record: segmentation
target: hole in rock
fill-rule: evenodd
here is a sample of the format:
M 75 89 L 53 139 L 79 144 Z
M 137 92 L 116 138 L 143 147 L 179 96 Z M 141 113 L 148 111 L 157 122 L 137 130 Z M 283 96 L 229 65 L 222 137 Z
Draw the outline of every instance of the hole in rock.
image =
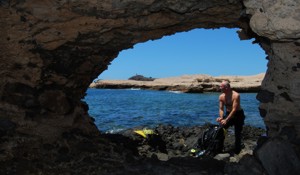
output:
M 97 80 L 126 80 L 135 75 L 142 75 L 146 77 L 159 78 L 177 77 L 203 74 L 215 77 L 224 75 L 237 76 L 242 76 L 255 75 L 266 72 L 266 66 L 267 62 L 265 53 L 258 44 L 252 44 L 252 40 L 240 40 L 236 32 L 239 29 L 223 29 L 211 30 L 197 29 L 168 36 L 163 37 L 162 39 L 136 44 L 133 49 L 123 50 L 119 55 L 112 63 L 107 70 L 100 75 Z M 95 122 L 99 130 L 109 133 L 140 126 L 147 127 L 154 127 L 160 124 L 170 124 L 174 126 L 195 126 L 202 125 L 208 122 L 213 123 L 218 115 L 218 97 L 221 92 L 197 93 L 182 93 L 166 91 L 145 90 L 133 89 L 100 89 L 88 88 L 85 100 L 89 106 L 89 114 L 95 118 Z M 245 124 L 254 126 L 264 128 L 264 124 L 258 110 L 259 103 L 256 99 L 257 93 L 241 93 L 241 105 L 245 112 L 246 117 Z

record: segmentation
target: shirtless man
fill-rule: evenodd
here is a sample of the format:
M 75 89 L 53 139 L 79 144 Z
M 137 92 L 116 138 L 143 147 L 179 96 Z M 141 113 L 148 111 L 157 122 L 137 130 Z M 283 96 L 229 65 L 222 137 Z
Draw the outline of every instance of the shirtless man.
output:
M 215 120 L 218 122 L 223 125 L 226 130 L 229 126 L 234 126 L 235 130 L 235 153 L 238 153 L 237 154 L 241 151 L 242 145 L 241 141 L 242 133 L 245 117 L 243 109 L 241 108 L 240 101 L 240 95 L 236 91 L 232 90 L 228 81 L 222 81 L 220 88 L 222 92 L 222 93 L 219 97 L 219 117 Z M 224 107 L 226 108 L 226 112 L 224 112 Z

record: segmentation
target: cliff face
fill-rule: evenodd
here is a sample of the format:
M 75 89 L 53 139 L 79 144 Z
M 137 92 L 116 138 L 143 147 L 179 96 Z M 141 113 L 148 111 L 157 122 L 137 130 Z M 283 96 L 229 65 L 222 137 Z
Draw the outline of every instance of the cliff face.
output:
M 269 174 L 274 174 L 275 167 L 279 164 L 278 157 L 285 161 L 291 158 L 286 154 L 275 149 L 274 143 L 290 150 L 292 155 L 296 155 L 296 151 L 299 150 L 299 143 L 293 141 L 300 138 L 299 110 L 300 106 L 300 59 L 299 20 L 300 2 L 285 0 L 214 0 L 210 1 L 200 0 L 104 0 L 100 1 L 66 0 L 59 1 L 43 0 L 2 0 L 0 3 L 1 29 L 0 43 L 1 47 L 0 68 L 1 81 L 0 86 L 0 124 L 2 141 L 1 146 L 1 160 L 11 160 L 19 155 L 17 150 L 37 140 L 43 144 L 60 139 L 64 133 L 76 130 L 88 135 L 97 135 L 98 131 L 87 113 L 88 106 L 80 101 L 89 85 L 100 73 L 104 71 L 121 50 L 131 48 L 134 44 L 160 38 L 178 32 L 199 28 L 238 27 L 242 29 L 239 33 L 240 39 L 255 38 L 268 55 L 268 69 L 262 84 L 262 89 L 258 96 L 260 103 L 260 111 L 268 129 L 268 133 L 272 138 L 259 150 L 271 150 L 277 154 L 267 154 L 263 151 L 258 151 L 258 157 Z M 293 170 L 299 165 L 299 158 L 295 163 L 287 166 Z M 279 170 L 279 174 L 284 174 L 283 170 Z
M 239 17 L 242 10 L 242 4 L 238 1 L 212 1 L 208 2 L 186 1 L 156 1 L 152 0 L 146 1 L 83 1 L 79 0 L 71 1 L 35 1 L 1 1 L 1 47 L 1 116 L 14 123 L 26 123 L 18 126 L 18 131 L 44 137 L 55 138 L 67 129 L 78 128 L 87 132 L 97 132 L 87 114 L 85 105 L 81 101 L 89 84 L 105 69 L 121 50 L 131 48 L 134 44 L 152 39 L 156 39 L 181 31 L 185 31 L 196 28 L 209 28 L 247 26 Z
M 150 81 L 125 80 L 99 80 L 90 84 L 89 88 L 101 88 L 118 89 L 135 88 L 156 90 L 179 91 L 189 93 L 215 92 L 220 92 L 219 86 L 222 80 L 229 80 L 230 84 L 233 89 L 239 92 L 257 92 L 261 89 L 261 84 L 265 74 L 263 73 L 258 75 L 248 76 L 224 76 L 214 77 L 207 75 L 185 75 L 178 77 L 161 78 Z

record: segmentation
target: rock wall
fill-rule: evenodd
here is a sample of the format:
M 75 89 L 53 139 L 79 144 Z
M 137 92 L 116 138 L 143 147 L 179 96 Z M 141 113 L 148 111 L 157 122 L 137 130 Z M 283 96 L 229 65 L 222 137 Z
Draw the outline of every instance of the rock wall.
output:
M 106 0 L 101 2 L 76 0 L 72 1 L 53 1 L 47 0 L 39 1 L 35 0 L 17 1 L 1 1 L 1 33 L 5 33 L 1 37 L 1 108 L 0 115 L 4 118 L 17 124 L 17 130 L 22 133 L 34 134 L 43 137 L 56 137 L 65 130 L 78 127 L 86 132 L 97 132 L 88 115 L 86 105 L 80 101 L 84 96 L 88 86 L 100 73 L 104 71 L 121 50 L 131 48 L 134 44 L 152 39 L 156 39 L 181 31 L 185 31 L 195 28 L 208 28 L 246 26 L 247 24 L 239 20 L 242 4 L 238 1 L 227 2 L 226 0 L 218 1 L 156 1 L 152 0 L 144 1 L 137 0 L 133 1 Z
M 87 112 L 88 106 L 80 101 L 84 96 L 89 85 L 100 73 L 104 71 L 121 50 L 131 48 L 134 44 L 160 38 L 178 32 L 199 28 L 238 27 L 242 29 L 239 33 L 240 39 L 255 38 L 268 55 L 269 64 L 265 78 L 262 84 L 262 91 L 257 95 L 260 102 L 260 112 L 266 123 L 269 136 L 282 139 L 282 145 L 292 144 L 292 152 L 299 155 L 300 121 L 299 109 L 300 99 L 299 89 L 300 85 L 300 77 L 299 20 L 300 2 L 289 0 L 195 0 L 104 0 L 100 1 L 66 0 L 57 1 L 45 0 L 0 0 L 0 7 L 1 24 L 0 49 L 1 54 L 0 61 L 0 128 L 2 140 L 1 145 L 1 160 L 7 160 L 17 156 L 15 150 L 23 146 L 19 143 L 31 143 L 30 138 L 39 138 L 44 143 L 59 139 L 66 132 L 76 129 L 83 133 L 96 136 L 98 132 Z M 262 156 L 258 150 L 258 157 L 267 169 L 268 173 L 272 174 L 277 162 L 271 165 L 265 163 L 268 157 Z M 270 140 L 266 146 L 277 144 Z M 296 170 L 294 165 L 289 169 Z M 282 153 L 282 157 L 286 158 L 286 154 Z
M 259 108 L 261 115 L 264 119 L 270 138 L 260 148 L 256 150 L 255 154 L 258 160 L 262 163 L 268 174 L 292 174 L 296 173 L 300 170 L 299 151 L 300 124 L 299 120 L 300 116 L 300 95 L 299 91 L 300 83 L 299 84 L 300 73 L 299 68 L 300 64 L 300 49 L 299 45 L 300 29 L 300 18 L 299 14 L 300 8 L 300 1 L 278 0 L 274 1 L 262 0 L 245 0 L 243 4 L 247 7 L 246 13 L 251 15 L 250 22 L 251 29 L 260 36 L 268 38 L 269 42 L 262 42 L 261 45 L 268 55 L 268 69 L 265 78 L 262 83 L 262 91 L 258 94 L 257 98 L 261 103 Z

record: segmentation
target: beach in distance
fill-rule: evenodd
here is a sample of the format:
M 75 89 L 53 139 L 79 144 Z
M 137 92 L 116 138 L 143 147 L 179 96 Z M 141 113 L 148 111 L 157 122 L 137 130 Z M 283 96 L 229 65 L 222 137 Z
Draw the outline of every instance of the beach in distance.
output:
M 228 80 L 231 84 L 232 88 L 240 92 L 258 92 L 260 89 L 262 81 L 266 73 L 261 73 L 256 75 L 242 76 L 235 75 L 233 76 L 228 75 L 220 76 L 212 77 L 214 76 L 200 74 L 198 75 L 184 75 L 177 77 L 173 77 L 152 79 L 152 81 L 125 80 L 97 80 L 90 84 L 90 88 L 109 89 L 121 89 L 134 88 L 145 89 L 158 90 L 177 91 L 189 93 L 215 92 L 219 92 L 219 85 L 222 80 Z

